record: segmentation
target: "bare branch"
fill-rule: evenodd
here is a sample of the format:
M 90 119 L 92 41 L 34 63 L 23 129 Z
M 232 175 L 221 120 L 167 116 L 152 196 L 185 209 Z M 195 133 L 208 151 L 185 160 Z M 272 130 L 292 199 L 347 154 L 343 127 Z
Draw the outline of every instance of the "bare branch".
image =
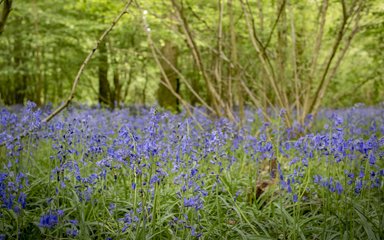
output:
M 276 20 L 275 20 L 269 35 L 265 44 L 263 48 L 264 48 L 264 51 L 266 51 L 270 43 L 275 30 L 279 21 L 281 17 L 286 4 L 286 1 L 283 1 L 283 5 L 282 3 L 279 9 L 278 14 L 276 18 Z

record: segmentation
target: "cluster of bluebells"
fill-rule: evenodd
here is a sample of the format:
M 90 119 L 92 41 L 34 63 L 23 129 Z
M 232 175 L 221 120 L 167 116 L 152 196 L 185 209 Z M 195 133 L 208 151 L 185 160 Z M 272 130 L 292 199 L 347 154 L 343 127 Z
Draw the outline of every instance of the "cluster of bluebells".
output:
M 111 112 L 97 108 L 71 108 L 47 124 L 40 125 L 42 112 L 29 102 L 26 107 L 18 111 L 1 109 L 1 122 L 0 143 L 6 143 L 6 156 L 1 156 L 0 190 L 1 207 L 18 212 L 29 205 L 27 191 L 29 184 L 26 171 L 33 171 L 26 167 L 27 161 L 39 161 L 33 153 L 44 147 L 50 155 L 45 161 L 49 161 L 49 181 L 55 190 L 50 197 L 58 204 L 62 202 L 62 196 L 70 192 L 73 198 L 86 206 L 103 205 L 99 196 L 118 195 L 131 204 L 123 211 L 113 203 L 108 206 L 109 216 L 113 216 L 121 228 L 119 232 L 124 233 L 135 230 L 151 221 L 157 194 L 170 194 L 176 199 L 179 213 L 171 222 L 172 226 L 190 230 L 192 236 L 200 237 L 205 228 L 190 220 L 186 212 L 199 216 L 203 213 L 207 199 L 218 194 L 226 194 L 221 180 L 224 174 L 231 172 L 234 165 L 242 161 L 248 161 L 250 165 L 278 158 L 278 173 L 281 187 L 293 202 L 299 202 L 306 192 L 323 190 L 340 195 L 352 192 L 357 198 L 362 192 L 383 188 L 384 160 L 384 109 L 362 108 L 321 112 L 318 119 L 326 123 L 313 132 L 304 135 L 304 130 L 314 118 L 308 115 L 304 127 L 296 123 L 290 128 L 286 128 L 281 120 L 284 110 L 277 115 L 277 124 L 266 122 L 260 111 L 247 110 L 245 114 L 245 124 L 241 129 L 226 119 L 210 119 L 197 108 L 195 115 L 199 122 L 183 113 L 175 115 L 167 112 L 158 112 L 156 108 L 144 109 L 122 109 Z M 61 211 L 51 211 L 45 208 L 45 214 L 41 215 L 39 227 L 52 230 L 61 224 L 67 224 L 66 235 L 75 238 L 79 233 L 76 221 Z M 242 189 L 235 189 L 233 201 L 240 201 Z M 23 133 L 32 129 L 34 133 L 22 139 Z
M 197 226 L 189 223 L 189 217 L 185 214 L 183 214 L 181 218 L 175 217 L 169 222 L 169 225 L 177 230 L 185 230 L 189 231 L 192 237 L 200 238 L 202 235 L 202 231 L 201 233 L 202 228 L 201 226 Z
M 0 172 L 0 193 L 1 207 L 9 210 L 13 210 L 15 213 L 20 214 L 21 210 L 26 208 L 27 202 L 27 197 L 24 191 L 27 186 L 28 188 L 28 178 L 21 172 L 17 173 L 10 171 L 7 173 Z
M 63 217 L 64 213 L 64 211 L 62 210 L 59 210 L 55 211 L 49 211 L 48 213 L 44 214 L 40 217 L 40 220 L 39 227 L 43 228 L 47 228 L 49 229 L 53 228 L 58 224 L 59 224 L 60 217 Z
M 297 190 L 303 187 L 304 179 L 311 179 L 313 186 L 320 190 L 325 190 L 339 195 L 348 194 L 360 195 L 364 189 L 368 190 L 373 189 L 382 189 L 384 183 L 383 179 L 384 167 L 383 163 L 384 153 L 384 111 L 381 109 L 364 109 L 360 111 L 356 109 L 348 109 L 344 111 L 325 111 L 320 114 L 320 118 L 324 118 L 322 121 L 326 122 L 321 130 L 315 133 L 310 133 L 297 139 L 291 140 L 286 140 L 281 143 L 279 150 L 285 157 L 289 159 L 288 166 L 289 170 L 284 174 L 288 175 L 287 179 L 281 179 L 281 186 L 289 192 L 292 192 L 292 182 Z M 307 189 L 301 189 L 301 192 L 309 190 Z M 315 189 L 313 194 L 318 194 Z
M 66 233 L 68 237 L 70 237 L 74 238 L 79 235 L 79 231 L 77 225 L 78 227 L 78 221 L 74 219 L 68 221 L 70 225 L 70 227 L 66 229 Z

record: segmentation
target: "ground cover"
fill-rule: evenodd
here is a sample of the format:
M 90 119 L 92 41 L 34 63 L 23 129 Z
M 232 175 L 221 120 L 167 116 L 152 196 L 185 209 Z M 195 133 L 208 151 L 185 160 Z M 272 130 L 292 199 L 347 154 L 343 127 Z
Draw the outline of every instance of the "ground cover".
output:
M 50 109 L 38 110 L 32 102 L 24 108 L 1 108 L 0 130 L 0 165 L 0 239 L 248 239 L 384 239 L 384 137 L 384 107 L 356 106 L 348 109 L 324 110 L 314 119 L 308 116 L 308 124 L 312 126 L 308 132 L 303 132 L 304 126 L 295 125 L 288 129 L 277 113 L 272 122 L 265 122 L 258 111 L 248 109 L 243 128 L 225 119 L 211 119 L 197 109 L 193 119 L 182 113 L 173 114 L 159 110 L 135 107 L 112 111 L 98 108 L 72 107 L 46 125 L 39 122 Z M 36 129 L 23 138 L 17 138 L 31 129 Z

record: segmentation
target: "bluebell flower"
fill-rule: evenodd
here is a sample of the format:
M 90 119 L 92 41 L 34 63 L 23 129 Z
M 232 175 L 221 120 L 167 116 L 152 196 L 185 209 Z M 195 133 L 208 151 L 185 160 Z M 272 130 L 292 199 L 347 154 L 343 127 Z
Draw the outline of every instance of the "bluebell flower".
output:
M 69 223 L 76 226 L 78 225 L 78 221 L 75 219 L 73 220 L 69 220 Z
M 192 226 L 191 229 L 191 235 L 197 238 L 200 238 L 202 235 L 202 233 L 197 233 L 196 231 L 196 227 Z
M 60 209 L 58 210 L 57 211 L 57 215 L 61 217 L 62 216 L 64 215 L 64 211 Z
M 156 173 L 153 177 L 152 175 L 152 178 L 150 180 L 150 184 L 152 185 L 156 183 L 160 183 L 160 180 L 158 176 L 157 175 Z
M 293 196 L 293 201 L 294 203 L 298 202 L 298 196 L 299 195 L 295 194 Z
M 76 237 L 77 236 L 79 232 L 78 229 L 74 229 L 70 228 L 66 230 L 66 234 L 70 237 Z
M 293 192 L 292 191 L 291 185 L 289 184 L 288 183 L 287 192 L 289 193 Z
M 302 162 L 303 166 L 307 167 L 308 165 L 308 159 L 304 157 L 302 160 Z
M 364 170 L 360 170 L 359 174 L 359 178 L 362 178 L 360 179 L 364 178 L 365 175 Z
M 198 195 L 190 198 L 184 198 L 184 207 L 193 207 L 197 210 L 201 209 L 203 207 L 203 203 L 199 196 Z
M 369 163 L 371 166 L 375 165 L 376 161 L 376 156 L 371 152 L 370 151 L 369 158 Z
M 22 192 L 19 194 L 18 201 L 18 202 L 22 207 L 24 210 L 26 206 L 26 194 Z
M 239 189 L 235 194 L 235 195 L 234 199 L 235 203 L 238 197 L 241 193 L 241 192 Z
M 52 228 L 58 224 L 58 216 L 55 214 L 47 214 L 40 217 L 40 221 L 39 226 L 45 228 Z
M 199 171 L 195 168 L 192 168 L 191 171 L 191 175 L 192 177 L 196 175 L 198 172 Z
M 314 183 L 320 184 L 322 180 L 322 177 L 319 175 L 315 175 L 314 178 Z
M 355 189 L 354 190 L 356 194 L 359 194 L 361 192 L 363 185 L 362 180 L 357 180 L 355 185 Z

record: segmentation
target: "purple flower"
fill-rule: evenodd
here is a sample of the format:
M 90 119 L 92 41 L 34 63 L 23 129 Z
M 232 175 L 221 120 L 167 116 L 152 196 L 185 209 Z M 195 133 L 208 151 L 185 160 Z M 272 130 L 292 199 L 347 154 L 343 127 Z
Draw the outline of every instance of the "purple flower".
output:
M 234 199 L 235 203 L 238 197 L 241 193 L 241 192 L 242 191 L 238 190 L 235 195 Z
M 193 207 L 197 210 L 201 209 L 203 206 L 202 200 L 200 198 L 198 194 L 197 196 L 196 196 L 189 198 L 184 198 L 184 207 Z
M 355 185 L 355 189 L 354 190 L 356 194 L 359 194 L 361 192 L 363 184 L 362 185 L 362 180 L 357 180 Z
M 18 203 L 20 203 L 23 209 L 26 207 L 26 197 L 25 193 L 21 192 L 18 199 Z
M 69 223 L 76 226 L 78 223 L 78 221 L 76 220 L 69 220 Z
M 59 216 L 63 216 L 64 215 L 64 211 L 62 210 L 57 210 L 57 215 Z
M 293 201 L 294 203 L 298 202 L 298 196 L 299 195 L 295 194 L 293 196 Z
M 78 234 L 79 233 L 77 229 L 68 229 L 67 228 L 66 233 L 69 237 L 76 237 Z
M 55 214 L 47 214 L 40 217 L 40 222 L 39 226 L 45 228 L 52 228 L 58 224 L 58 216 Z
M 198 170 L 196 168 L 192 168 L 191 173 L 192 178 L 194 176 L 198 173 Z
M 360 170 L 359 177 L 359 178 L 363 179 L 361 178 L 364 178 L 365 174 L 363 170 Z
M 320 184 L 322 180 L 322 177 L 319 175 L 315 175 L 314 178 L 314 183 Z
M 156 183 L 159 183 L 160 181 L 160 180 L 157 175 L 156 173 L 150 180 L 150 184 L 152 185 Z
M 370 151 L 369 158 L 369 163 L 371 166 L 375 165 L 376 161 L 376 156 L 371 152 Z
M 340 182 L 337 182 L 336 185 L 336 190 L 339 195 L 341 195 L 342 191 L 343 193 L 343 188 Z

